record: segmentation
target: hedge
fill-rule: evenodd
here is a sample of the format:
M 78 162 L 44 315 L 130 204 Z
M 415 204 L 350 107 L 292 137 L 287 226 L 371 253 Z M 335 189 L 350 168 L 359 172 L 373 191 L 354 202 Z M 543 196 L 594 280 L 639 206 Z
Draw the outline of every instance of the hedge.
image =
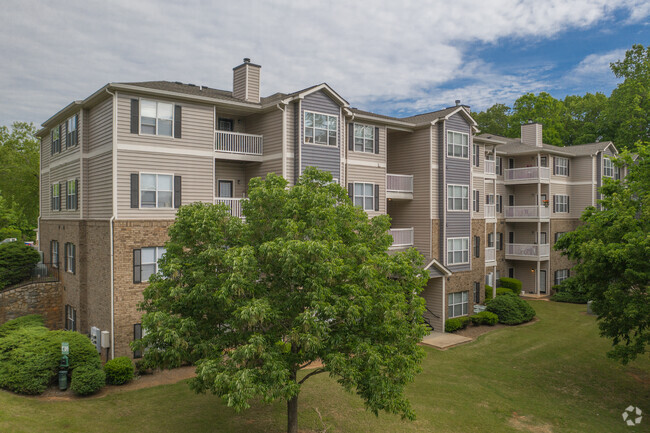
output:
M 72 391 L 79 395 L 89 395 L 96 392 L 105 386 L 106 380 L 105 372 L 100 368 L 96 368 L 95 366 L 85 365 L 79 367 L 73 371 L 71 381 L 71 387 Z
M 550 299 L 557 302 L 563 302 L 581 304 L 586 304 L 589 299 L 589 293 L 587 288 L 575 277 L 570 277 L 562 282 L 561 284 L 554 286 L 556 292 Z
M 551 296 L 550 300 L 557 302 L 571 303 L 580 304 L 587 304 L 589 298 L 585 295 L 568 292 L 559 292 Z
M 498 296 L 506 295 L 510 295 L 514 294 L 511 289 L 502 287 L 498 287 L 496 290 L 497 297 Z
M 501 279 L 500 277 L 500 283 L 501 287 L 509 289 L 516 295 L 520 294 L 522 290 L 522 283 L 520 280 L 513 278 L 502 277 Z
M 470 317 L 464 316 L 462 317 L 447 319 L 445 322 L 445 332 L 454 332 L 461 329 L 465 329 L 471 321 Z
M 107 362 L 104 366 L 104 371 L 106 374 L 106 383 L 114 385 L 121 385 L 130 382 L 134 376 L 134 366 L 130 358 L 126 357 L 118 357 Z
M 16 284 L 29 279 L 35 266 L 40 260 L 40 253 L 32 247 L 28 246 L 21 242 L 8 242 L 10 243 L 0 244 L 0 289 L 10 285 Z
M 486 284 L 485 287 L 485 300 L 486 302 L 491 299 L 492 299 L 493 292 L 493 288 L 490 286 Z
M 17 318 L 0 325 L 0 338 L 6 336 L 7 334 L 20 328 L 24 328 L 34 326 L 39 327 L 43 327 L 44 323 L 43 319 L 41 315 L 33 314 L 35 315 L 28 315 Z
M 498 316 L 491 312 L 487 311 L 483 311 L 479 313 L 469 317 L 474 325 L 485 325 L 494 326 L 498 321 Z
M 509 294 L 507 295 L 499 296 L 487 303 L 487 311 L 491 312 L 497 315 L 501 324 L 514 325 L 530 321 L 535 315 L 535 310 L 525 301 L 513 294 Z

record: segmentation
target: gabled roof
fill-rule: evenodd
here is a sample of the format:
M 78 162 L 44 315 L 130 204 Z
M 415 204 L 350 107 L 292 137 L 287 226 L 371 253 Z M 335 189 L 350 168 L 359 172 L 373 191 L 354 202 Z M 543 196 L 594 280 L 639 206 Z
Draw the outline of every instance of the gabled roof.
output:
M 418 124 L 434 122 L 443 119 L 449 119 L 453 115 L 460 112 L 469 122 L 471 126 L 477 126 L 477 124 L 465 108 L 464 106 L 460 105 L 458 106 L 450 107 L 440 110 L 403 118 L 401 120 Z
M 443 276 L 448 277 L 452 275 L 452 272 L 448 268 L 443 265 L 437 260 L 433 259 L 428 265 L 424 267 L 424 270 L 429 270 L 430 277 L 433 278 Z
M 538 147 L 522 143 L 520 138 L 514 138 L 504 137 L 493 134 L 484 133 L 476 137 L 503 141 L 506 143 L 497 147 L 497 153 L 513 155 L 535 154 L 541 151 L 548 153 L 566 156 L 591 156 L 612 146 L 615 154 L 619 152 L 611 141 L 591 143 L 562 147 L 542 143 L 542 147 Z
M 221 90 L 198 85 L 181 83 L 182 82 L 158 81 L 145 81 L 143 82 L 132 82 L 116 83 L 119 84 L 127 85 L 149 89 L 160 90 L 196 96 L 200 96 L 228 101 L 233 101 L 242 102 L 242 100 L 232 97 L 232 91 Z

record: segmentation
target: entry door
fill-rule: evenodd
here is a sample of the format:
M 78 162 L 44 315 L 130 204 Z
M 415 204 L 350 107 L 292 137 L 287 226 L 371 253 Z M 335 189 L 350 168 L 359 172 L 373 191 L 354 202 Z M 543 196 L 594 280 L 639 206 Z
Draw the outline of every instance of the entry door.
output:
M 547 271 L 545 270 L 540 270 L 540 276 L 539 274 L 540 282 L 540 293 L 542 294 L 546 294 L 547 292 L 547 278 L 546 280 Z
M 232 198 L 233 196 L 233 181 L 227 180 L 219 180 L 218 183 L 218 197 L 228 198 Z

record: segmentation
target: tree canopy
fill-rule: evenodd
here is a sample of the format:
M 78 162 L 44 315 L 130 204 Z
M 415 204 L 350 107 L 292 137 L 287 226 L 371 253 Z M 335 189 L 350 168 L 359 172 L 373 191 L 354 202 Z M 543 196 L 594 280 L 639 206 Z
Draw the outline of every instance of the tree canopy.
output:
M 620 166 L 625 165 L 630 170 L 623 181 L 605 179 L 604 186 L 600 189 L 602 196 L 598 208 L 588 207 L 580 219 L 584 222 L 575 231 L 567 233 L 558 240 L 555 247 L 578 263 L 574 268 L 580 281 L 588 289 L 588 298 L 593 301 L 593 310 L 597 314 L 601 335 L 613 339 L 613 348 L 609 355 L 625 363 L 647 352 L 650 341 L 650 301 L 648 292 L 650 277 L 650 145 L 638 143 L 638 159 L 634 160 L 633 155 L 625 150 L 616 163 Z
M 213 392 L 237 410 L 247 409 L 254 398 L 269 402 L 279 399 L 287 400 L 288 432 L 297 432 L 297 406 L 300 389 L 305 380 L 316 374 L 326 372 L 350 392 L 356 392 L 372 412 L 385 411 L 413 419 L 415 415 L 403 394 L 404 388 L 418 372 L 423 353 L 418 344 L 427 331 L 421 320 L 425 302 L 418 294 L 429 279 L 422 270 L 423 258 L 415 249 L 390 255 L 386 252 L 392 240 L 388 232 L 390 220 L 385 214 L 370 219 L 359 207 L 353 206 L 344 189 L 332 181 L 332 175 L 309 167 L 294 187 L 287 189 L 287 181 L 273 174 L 249 181 L 249 199 L 242 203 L 245 221 L 230 216 L 224 205 L 196 203 L 180 208 L 175 222 L 169 230 L 170 239 L 160 265 L 161 274 L 152 276 L 141 306 L 145 312 L 142 323 L 148 334 L 133 347 L 145 350 L 145 362 L 152 366 L 171 367 L 188 360 L 197 366 L 197 376 L 190 385 L 196 392 Z M 317 368 L 298 372 L 318 362 Z

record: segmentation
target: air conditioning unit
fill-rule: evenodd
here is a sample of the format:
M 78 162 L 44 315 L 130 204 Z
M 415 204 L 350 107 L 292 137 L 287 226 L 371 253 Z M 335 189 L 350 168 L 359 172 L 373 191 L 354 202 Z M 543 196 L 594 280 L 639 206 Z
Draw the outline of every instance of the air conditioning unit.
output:
M 98 353 L 101 351 L 101 330 L 95 326 L 91 327 L 90 336 L 91 341 L 94 346 L 95 346 Z

